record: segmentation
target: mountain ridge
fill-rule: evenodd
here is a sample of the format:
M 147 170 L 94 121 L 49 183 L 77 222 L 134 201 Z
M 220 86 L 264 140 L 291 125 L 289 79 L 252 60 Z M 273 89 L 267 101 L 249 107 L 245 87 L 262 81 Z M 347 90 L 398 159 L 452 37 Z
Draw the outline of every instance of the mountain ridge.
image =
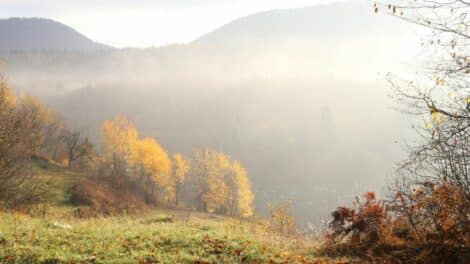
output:
M 194 44 L 203 45 L 209 43 L 226 44 L 235 39 L 247 41 L 246 45 L 261 40 L 265 41 L 275 41 L 285 39 L 292 39 L 300 37 L 322 37 L 329 36 L 338 37 L 331 33 L 345 34 L 346 33 L 350 34 L 372 29 L 376 30 L 376 15 L 370 7 L 364 3 L 352 2 L 338 2 L 332 3 L 313 5 L 298 8 L 280 9 L 270 10 L 256 13 L 233 20 L 212 31 L 205 34 L 189 43 Z
M 48 18 L 41 18 L 35 17 L 25 18 L 13 17 L 9 18 L 0 19 L 0 34 L 3 38 L 0 38 L 0 50 L 7 51 L 44 50 L 56 50 L 79 51 L 101 50 L 110 49 L 110 46 L 95 42 L 85 36 L 73 28 L 62 23 Z

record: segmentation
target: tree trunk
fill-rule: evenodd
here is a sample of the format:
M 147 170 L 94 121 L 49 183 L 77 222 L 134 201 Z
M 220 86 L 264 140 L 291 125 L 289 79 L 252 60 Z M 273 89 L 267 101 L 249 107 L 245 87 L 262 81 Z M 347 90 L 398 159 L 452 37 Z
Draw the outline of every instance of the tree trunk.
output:
M 73 154 L 73 150 L 69 150 L 68 164 L 68 168 L 71 168 L 72 166 Z

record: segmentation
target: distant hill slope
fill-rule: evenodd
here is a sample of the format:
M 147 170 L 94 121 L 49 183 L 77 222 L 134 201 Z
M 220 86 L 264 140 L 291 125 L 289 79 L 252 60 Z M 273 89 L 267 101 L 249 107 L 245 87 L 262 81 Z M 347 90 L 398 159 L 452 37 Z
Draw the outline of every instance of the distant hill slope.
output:
M 0 19 L 0 51 L 21 50 L 96 50 L 107 49 L 111 47 L 98 43 L 94 42 L 75 30 L 63 24 L 49 19 L 37 18 L 10 18 L 8 19 Z
M 220 45 L 227 46 L 244 44 L 247 45 L 259 44 L 264 45 L 270 42 L 296 40 L 308 38 L 314 38 L 318 41 L 322 41 L 326 38 L 334 40 L 349 40 L 362 34 L 369 34 L 379 31 L 386 31 L 397 27 L 396 21 L 382 18 L 377 19 L 378 15 L 374 14 L 372 6 L 366 3 L 350 2 L 335 3 L 318 5 L 302 8 L 274 10 L 255 14 L 235 20 L 223 26 L 218 29 L 203 36 L 193 42 L 193 44 L 204 45 Z

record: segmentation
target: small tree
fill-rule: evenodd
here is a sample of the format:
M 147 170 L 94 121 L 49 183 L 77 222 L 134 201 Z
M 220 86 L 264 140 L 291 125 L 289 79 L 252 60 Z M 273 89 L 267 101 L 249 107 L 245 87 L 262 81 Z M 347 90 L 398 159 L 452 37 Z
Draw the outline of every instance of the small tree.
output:
M 67 155 L 68 165 L 69 168 L 72 168 L 73 162 L 85 157 L 86 155 L 90 155 L 93 151 L 93 148 L 86 137 L 84 139 L 79 131 L 72 132 L 66 130 L 62 136 L 66 151 Z
M 296 230 L 295 221 L 293 216 L 291 206 L 293 201 L 289 200 L 278 200 L 273 203 L 268 205 L 269 213 L 268 218 L 271 231 L 278 234 L 288 236 L 296 234 Z

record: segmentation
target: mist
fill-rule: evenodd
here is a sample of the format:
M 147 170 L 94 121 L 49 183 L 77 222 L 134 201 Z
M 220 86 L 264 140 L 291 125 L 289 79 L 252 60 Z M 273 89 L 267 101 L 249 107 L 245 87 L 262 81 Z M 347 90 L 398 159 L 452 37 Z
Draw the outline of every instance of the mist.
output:
M 410 120 L 392 108 L 393 103 L 387 96 L 390 90 L 385 75 L 390 72 L 409 71 L 415 68 L 416 44 L 416 30 L 384 15 L 375 15 L 370 4 L 340 2 L 297 9 L 270 11 L 237 20 L 190 43 L 153 48 L 134 49 L 72 50 L 1 51 L 1 58 L 5 62 L 4 71 L 12 87 L 19 92 L 28 92 L 41 98 L 52 108 L 62 115 L 71 127 L 85 131 L 95 143 L 99 143 L 99 126 L 102 121 L 120 113 L 129 117 L 145 135 L 155 137 L 169 152 L 180 151 L 184 153 L 206 146 L 227 153 L 244 164 L 252 181 L 257 212 L 263 214 L 266 210 L 266 204 L 278 198 L 291 198 L 297 220 L 302 224 L 308 221 L 319 224 L 337 204 L 350 203 L 357 193 L 381 189 L 390 179 L 395 163 L 404 157 L 404 144 L 413 139 Z

